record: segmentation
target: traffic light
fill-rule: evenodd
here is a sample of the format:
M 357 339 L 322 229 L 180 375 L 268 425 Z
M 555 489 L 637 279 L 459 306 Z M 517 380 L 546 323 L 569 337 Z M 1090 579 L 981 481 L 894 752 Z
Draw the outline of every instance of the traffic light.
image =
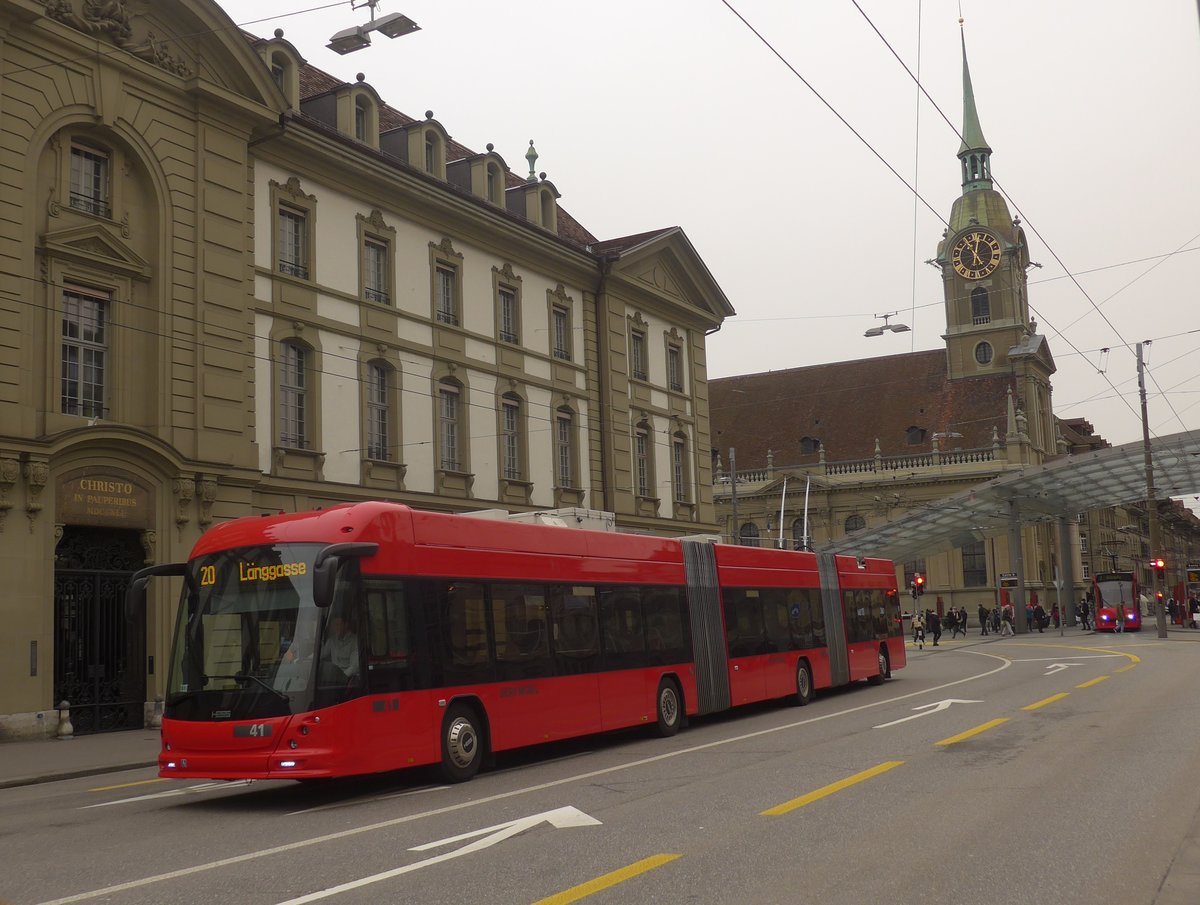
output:
M 914 576 L 911 586 L 912 595 L 914 599 L 924 594 L 925 592 L 925 578 L 919 573 Z
M 1165 573 L 1165 560 L 1161 557 L 1156 557 L 1151 559 L 1151 564 L 1156 574 L 1161 578 Z

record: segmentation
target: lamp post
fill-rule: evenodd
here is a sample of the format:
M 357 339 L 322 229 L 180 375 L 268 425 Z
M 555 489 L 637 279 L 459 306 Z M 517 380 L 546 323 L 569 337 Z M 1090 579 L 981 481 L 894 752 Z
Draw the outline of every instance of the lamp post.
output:
M 1161 538 L 1154 483 L 1152 456 L 1149 432 L 1144 372 L 1143 343 L 1139 342 L 1136 346 L 1137 368 L 1142 423 L 1144 462 L 1146 481 L 1146 496 L 1147 516 L 1149 520 L 1149 539 L 1152 556 L 1159 556 Z M 1167 638 L 1167 630 L 1165 609 L 1159 600 L 1160 582 L 1158 570 L 1154 569 L 1152 577 L 1153 592 L 1151 598 L 1154 606 L 1158 639 Z

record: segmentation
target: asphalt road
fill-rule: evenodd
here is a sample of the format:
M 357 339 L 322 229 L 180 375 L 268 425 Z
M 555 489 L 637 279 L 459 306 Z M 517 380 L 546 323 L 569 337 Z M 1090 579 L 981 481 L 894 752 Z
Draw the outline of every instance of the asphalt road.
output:
M 15 903 L 371 903 L 715 903 L 912 903 L 1150 905 L 1164 902 L 1164 880 L 1200 815 L 1200 644 L 1159 641 L 1153 633 L 1100 636 L 1073 632 L 1006 639 L 961 639 L 910 653 L 909 666 L 880 688 L 863 685 L 819 697 L 810 707 L 760 706 L 698 721 L 671 740 L 630 733 L 522 752 L 466 784 L 446 788 L 425 770 L 322 784 L 287 783 L 217 784 L 159 781 L 149 769 L 0 791 L 0 900 Z

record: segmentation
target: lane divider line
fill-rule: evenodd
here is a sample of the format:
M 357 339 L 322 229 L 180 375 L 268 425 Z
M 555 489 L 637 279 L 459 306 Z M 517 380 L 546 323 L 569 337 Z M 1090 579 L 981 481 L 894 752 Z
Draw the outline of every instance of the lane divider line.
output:
M 1027 711 L 1033 711 L 1068 697 L 1070 693 L 1059 693 L 1035 703 L 1026 706 L 1021 709 Z
M 763 811 L 759 816 L 780 816 L 854 785 L 903 765 L 904 761 L 889 761 L 809 793 L 805 795 Z
M 532 905 L 568 905 L 601 891 L 607 889 L 678 859 L 682 854 L 659 854 L 644 859 L 551 896 L 537 901 Z
M 939 741 L 934 744 L 937 746 L 947 746 L 955 744 L 965 740 L 1008 722 L 1009 718 L 998 718 L 985 723 L 954 736 Z
M 116 790 L 138 786 L 164 782 L 169 782 L 167 778 L 156 778 L 120 784 L 94 788 L 86 791 L 93 793 Z
M 1098 684 L 1110 678 L 1108 675 L 1102 675 L 1087 681 L 1076 686 L 1076 688 L 1081 689 L 1087 688 Z

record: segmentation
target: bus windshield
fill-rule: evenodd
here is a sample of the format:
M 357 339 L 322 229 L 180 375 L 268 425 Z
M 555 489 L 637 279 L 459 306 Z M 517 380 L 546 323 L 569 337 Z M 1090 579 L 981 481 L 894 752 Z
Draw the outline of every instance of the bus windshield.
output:
M 317 662 L 324 614 L 312 601 L 313 560 L 323 544 L 277 544 L 235 549 L 202 556 L 189 562 L 176 626 L 166 704 L 168 715 L 178 719 L 240 719 L 284 715 L 310 709 L 318 677 Z

